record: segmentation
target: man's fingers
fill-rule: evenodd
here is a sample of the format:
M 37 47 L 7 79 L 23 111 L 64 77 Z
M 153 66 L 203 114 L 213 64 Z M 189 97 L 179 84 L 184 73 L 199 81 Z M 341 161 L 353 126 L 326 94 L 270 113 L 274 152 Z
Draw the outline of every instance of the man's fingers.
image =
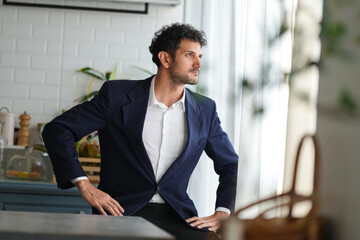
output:
M 197 220 L 199 217 L 193 216 L 195 217 L 192 217 L 185 220 L 189 223 Z
M 206 227 L 207 228 L 212 228 L 216 227 L 217 223 L 215 222 L 206 222 L 202 223 L 198 225 L 197 224 L 197 228 L 201 229 Z
M 116 210 L 117 209 L 122 213 L 124 213 L 125 212 L 121 205 L 115 200 L 116 199 L 111 198 L 112 202 L 115 206 Z
M 108 216 L 107 215 L 107 214 L 101 206 L 97 207 L 96 207 L 101 214 L 102 215 Z
M 216 231 L 220 226 L 220 220 L 225 217 L 223 217 L 222 218 L 221 213 L 216 213 L 212 215 L 205 217 L 193 217 L 186 220 L 190 225 L 190 226 L 198 228 L 198 229 L 207 228 L 211 231 Z
M 109 197 L 105 199 L 103 203 L 101 204 L 111 215 L 118 216 L 123 216 L 124 209 L 122 208 L 118 202 L 109 196 Z

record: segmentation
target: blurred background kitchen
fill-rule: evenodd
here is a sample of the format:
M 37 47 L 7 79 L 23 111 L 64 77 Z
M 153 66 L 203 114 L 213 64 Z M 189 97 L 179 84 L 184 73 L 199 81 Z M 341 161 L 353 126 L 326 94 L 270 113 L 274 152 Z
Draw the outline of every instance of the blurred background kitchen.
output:
M 6 167 L 12 155 L 25 156 L 24 146 L 18 146 L 21 127 L 29 130 L 28 143 L 23 145 L 41 144 L 41 125 L 78 103 L 77 99 L 99 89 L 103 81 L 77 71 L 88 66 L 102 73 L 111 72 L 110 79 L 142 79 L 157 71 L 152 62 L 148 47 L 155 31 L 164 25 L 176 22 L 186 22 L 204 30 L 208 38 L 208 45 L 204 50 L 203 65 L 198 85 L 189 88 L 215 99 L 223 128 L 228 134 L 239 156 L 239 170 L 237 200 L 237 208 L 262 198 L 283 192 L 289 187 L 296 148 L 301 136 L 307 133 L 316 133 L 319 139 L 321 158 L 320 203 L 320 213 L 328 219 L 331 226 L 331 239 L 341 240 L 360 239 L 360 230 L 356 223 L 359 216 L 360 191 L 357 185 L 360 180 L 360 149 L 358 145 L 360 138 L 359 98 L 360 80 L 360 2 L 355 0 L 207 0 L 119 1 L 93 0 L 89 1 L 43 0 L 4 0 L 0 6 L 0 109 L 0 118 L 3 122 L 3 136 L 9 139 L 1 161 L 4 176 Z M 202 216 L 210 214 L 213 210 L 217 180 L 210 160 L 204 155 L 192 177 L 189 191 Z M 312 149 L 308 148 L 302 156 L 305 160 L 302 166 L 300 186 L 303 192 L 311 192 L 313 157 Z M 38 152 L 35 157 L 42 159 L 47 170 L 45 182 L 52 182 L 51 169 L 46 154 Z M 198 188 L 207 189 L 206 194 L 199 195 Z M 20 115 L 32 118 L 21 123 Z M 66 4 L 67 8 L 57 8 L 48 4 L 60 6 Z M 3 176 L 1 181 L 16 181 Z M 5 128 L 10 129 L 10 133 L 4 132 Z

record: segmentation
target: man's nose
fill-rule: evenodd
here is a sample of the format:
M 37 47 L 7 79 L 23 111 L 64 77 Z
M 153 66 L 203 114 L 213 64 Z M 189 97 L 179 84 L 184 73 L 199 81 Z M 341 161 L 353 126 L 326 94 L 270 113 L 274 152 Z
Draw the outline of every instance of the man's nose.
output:
M 200 69 L 202 65 L 201 64 L 201 59 L 198 57 L 196 57 L 194 61 L 194 66 L 195 68 L 199 68 Z

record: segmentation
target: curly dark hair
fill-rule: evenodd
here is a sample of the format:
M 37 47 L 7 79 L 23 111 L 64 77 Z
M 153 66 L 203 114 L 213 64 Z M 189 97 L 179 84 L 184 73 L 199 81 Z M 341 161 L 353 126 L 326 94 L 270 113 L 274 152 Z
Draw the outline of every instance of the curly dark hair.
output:
M 175 52 L 180 46 L 181 40 L 188 39 L 200 43 L 201 47 L 206 46 L 207 42 L 205 32 L 197 29 L 192 26 L 188 24 L 173 23 L 173 24 L 164 26 L 159 30 L 155 33 L 150 46 L 149 45 L 149 50 L 152 55 L 152 61 L 159 67 L 161 63 L 158 57 L 158 53 L 161 51 L 165 51 L 173 57 L 175 56 Z

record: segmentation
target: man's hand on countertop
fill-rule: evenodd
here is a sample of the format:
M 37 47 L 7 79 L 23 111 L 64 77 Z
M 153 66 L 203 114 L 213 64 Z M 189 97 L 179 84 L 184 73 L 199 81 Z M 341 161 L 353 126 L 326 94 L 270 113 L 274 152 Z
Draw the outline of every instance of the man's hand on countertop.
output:
M 124 210 L 118 202 L 109 195 L 93 186 L 90 181 L 86 179 L 87 180 L 81 180 L 76 182 L 75 184 L 84 200 L 97 209 L 103 215 L 107 215 L 106 211 L 112 215 L 117 216 L 123 216 Z

